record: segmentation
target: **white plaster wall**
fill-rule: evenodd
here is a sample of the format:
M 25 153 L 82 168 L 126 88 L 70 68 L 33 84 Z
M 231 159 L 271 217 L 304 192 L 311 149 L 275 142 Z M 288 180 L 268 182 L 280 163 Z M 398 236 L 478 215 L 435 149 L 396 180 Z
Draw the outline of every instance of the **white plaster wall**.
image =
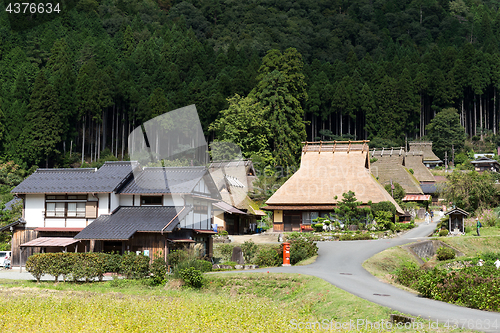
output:
M 132 206 L 133 200 L 133 196 L 131 195 L 119 195 L 119 205 L 122 206 Z
M 119 196 L 121 195 L 115 193 L 111 193 L 111 208 L 109 213 L 110 213 L 120 206 L 121 198 L 123 196 Z M 130 200 L 131 202 L 131 198 L 130 196 Z M 131 206 L 131 203 L 130 204 Z
M 45 199 L 45 194 L 26 194 L 25 205 L 25 213 L 26 227 L 44 227 L 44 221 Z
M 176 206 L 180 207 L 184 206 L 184 200 L 181 196 L 177 195 L 164 195 L 163 200 L 163 206 Z
M 135 199 L 134 206 L 140 206 L 141 204 L 140 199 L 140 195 L 134 195 Z
M 108 193 L 100 193 L 98 194 L 97 194 L 99 202 L 98 205 L 98 215 L 96 216 L 99 216 L 103 214 L 109 214 L 108 205 L 109 200 L 109 196 Z
M 53 227 L 62 228 L 66 227 L 64 218 L 47 218 L 45 221 L 45 227 Z
M 75 219 L 71 218 L 73 219 L 67 219 L 66 222 L 66 227 L 71 228 L 84 228 L 87 226 L 87 222 L 86 219 Z

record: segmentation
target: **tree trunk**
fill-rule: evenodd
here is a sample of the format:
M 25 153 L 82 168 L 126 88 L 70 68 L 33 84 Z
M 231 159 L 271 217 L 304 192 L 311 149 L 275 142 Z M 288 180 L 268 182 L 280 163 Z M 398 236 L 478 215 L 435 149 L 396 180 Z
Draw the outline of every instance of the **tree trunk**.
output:
M 124 157 L 124 151 L 125 141 L 124 143 L 125 137 L 125 113 L 122 113 L 122 139 L 121 156 L 121 161 L 123 161 Z
M 476 99 L 474 95 L 474 125 L 473 132 L 475 137 L 477 134 L 477 120 L 476 103 Z
M 83 132 L 82 147 L 82 151 L 81 164 L 83 164 L 84 160 L 84 154 L 85 138 L 85 126 L 86 118 L 84 115 L 83 124 Z
M 339 120 L 340 124 L 340 135 L 341 137 L 343 133 L 342 124 L 342 110 L 340 110 Z
M 111 125 L 112 129 L 111 146 L 111 154 L 114 154 L 114 148 L 115 130 L 114 124 L 115 122 L 115 115 L 116 109 L 114 104 L 113 106 L 112 117 L 112 121 Z M 116 155 L 115 156 L 116 158 Z
M 480 95 L 479 98 L 479 103 L 480 121 L 480 140 L 483 141 L 483 118 L 482 101 L 482 95 Z
M 119 131 L 118 121 L 119 115 L 118 117 L 119 110 L 118 108 L 116 116 L 116 127 L 115 136 L 116 140 L 115 145 L 115 157 L 119 158 L 118 157 L 118 145 L 119 139 L 118 141 Z
M 496 135 L 496 87 L 494 87 L 493 106 L 493 134 Z

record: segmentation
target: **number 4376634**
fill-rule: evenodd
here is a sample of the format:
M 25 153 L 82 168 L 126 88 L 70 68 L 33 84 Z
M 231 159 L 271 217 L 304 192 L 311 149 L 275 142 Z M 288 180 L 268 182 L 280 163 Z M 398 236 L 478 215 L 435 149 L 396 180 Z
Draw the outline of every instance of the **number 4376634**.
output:
M 11 14 L 28 13 L 34 14 L 36 13 L 40 14 L 45 13 L 49 14 L 54 12 L 59 13 L 61 12 L 59 3 L 51 4 L 53 3 L 8 3 L 5 11 Z

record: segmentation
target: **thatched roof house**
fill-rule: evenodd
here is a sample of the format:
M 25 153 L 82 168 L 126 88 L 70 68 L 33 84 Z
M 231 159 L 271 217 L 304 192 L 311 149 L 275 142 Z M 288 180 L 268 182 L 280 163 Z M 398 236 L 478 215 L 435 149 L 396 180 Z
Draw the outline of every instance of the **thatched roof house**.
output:
M 312 219 L 327 213 L 333 212 L 337 205 L 343 198 L 342 194 L 351 191 L 355 192 L 357 200 L 365 204 L 372 202 L 390 201 L 396 206 L 398 213 L 403 214 L 402 210 L 389 194 L 370 172 L 370 166 L 368 146 L 368 141 L 334 142 L 306 142 L 302 150 L 301 164 L 299 170 L 267 200 L 265 209 L 274 211 L 274 231 L 285 231 L 300 230 L 303 225 L 310 224 Z
M 423 142 L 409 142 L 409 153 L 414 153 L 418 154 L 419 153 L 423 154 L 423 162 L 426 167 L 431 168 L 442 165 L 443 161 L 436 156 L 432 150 L 432 142 L 427 142 L 421 141 Z
M 209 166 L 209 171 L 213 179 L 222 198 L 222 202 L 214 204 L 214 224 L 217 224 L 219 228 L 227 231 L 231 234 L 242 234 L 256 228 L 257 220 L 266 214 L 259 209 L 258 205 L 248 196 L 248 192 L 253 189 L 253 181 L 257 178 L 253 163 L 249 160 L 233 160 L 231 161 L 224 161 L 212 162 Z
M 418 152 L 412 151 L 414 152 L 407 152 L 405 160 L 405 165 L 408 170 L 412 169 L 414 177 L 421 183 L 434 183 L 435 179 L 433 175 L 430 171 L 424 164 L 423 160 L 424 156 L 423 152 Z
M 376 150 L 376 148 L 370 152 L 370 157 L 378 159 L 371 165 L 371 173 L 377 178 L 380 183 L 384 186 L 393 182 L 400 184 L 407 194 L 423 194 L 423 193 L 418 180 L 408 170 L 405 165 L 405 158 L 406 152 L 404 151 L 404 147 L 394 149 L 394 148 Z

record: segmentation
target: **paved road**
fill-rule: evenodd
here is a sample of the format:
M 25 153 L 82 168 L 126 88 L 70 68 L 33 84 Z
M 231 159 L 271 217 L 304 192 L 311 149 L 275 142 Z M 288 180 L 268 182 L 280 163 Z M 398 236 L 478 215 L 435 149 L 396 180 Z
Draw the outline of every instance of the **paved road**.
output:
M 362 267 L 363 262 L 377 253 L 391 247 L 417 241 L 429 235 L 436 226 L 436 222 L 429 224 L 422 224 L 401 237 L 390 239 L 383 239 L 368 241 L 318 242 L 319 256 L 315 263 L 305 266 L 279 267 L 255 270 L 256 272 L 263 271 L 306 274 L 319 277 L 336 286 L 350 293 L 373 302 L 401 312 L 442 323 L 448 320 L 453 326 L 453 320 L 457 320 L 460 325 L 465 323 L 465 328 L 483 331 L 500 332 L 500 314 L 467 308 L 420 297 L 414 294 L 404 291 L 386 283 L 381 282 Z M 496 320 L 496 329 L 483 329 L 487 326 L 491 327 Z

